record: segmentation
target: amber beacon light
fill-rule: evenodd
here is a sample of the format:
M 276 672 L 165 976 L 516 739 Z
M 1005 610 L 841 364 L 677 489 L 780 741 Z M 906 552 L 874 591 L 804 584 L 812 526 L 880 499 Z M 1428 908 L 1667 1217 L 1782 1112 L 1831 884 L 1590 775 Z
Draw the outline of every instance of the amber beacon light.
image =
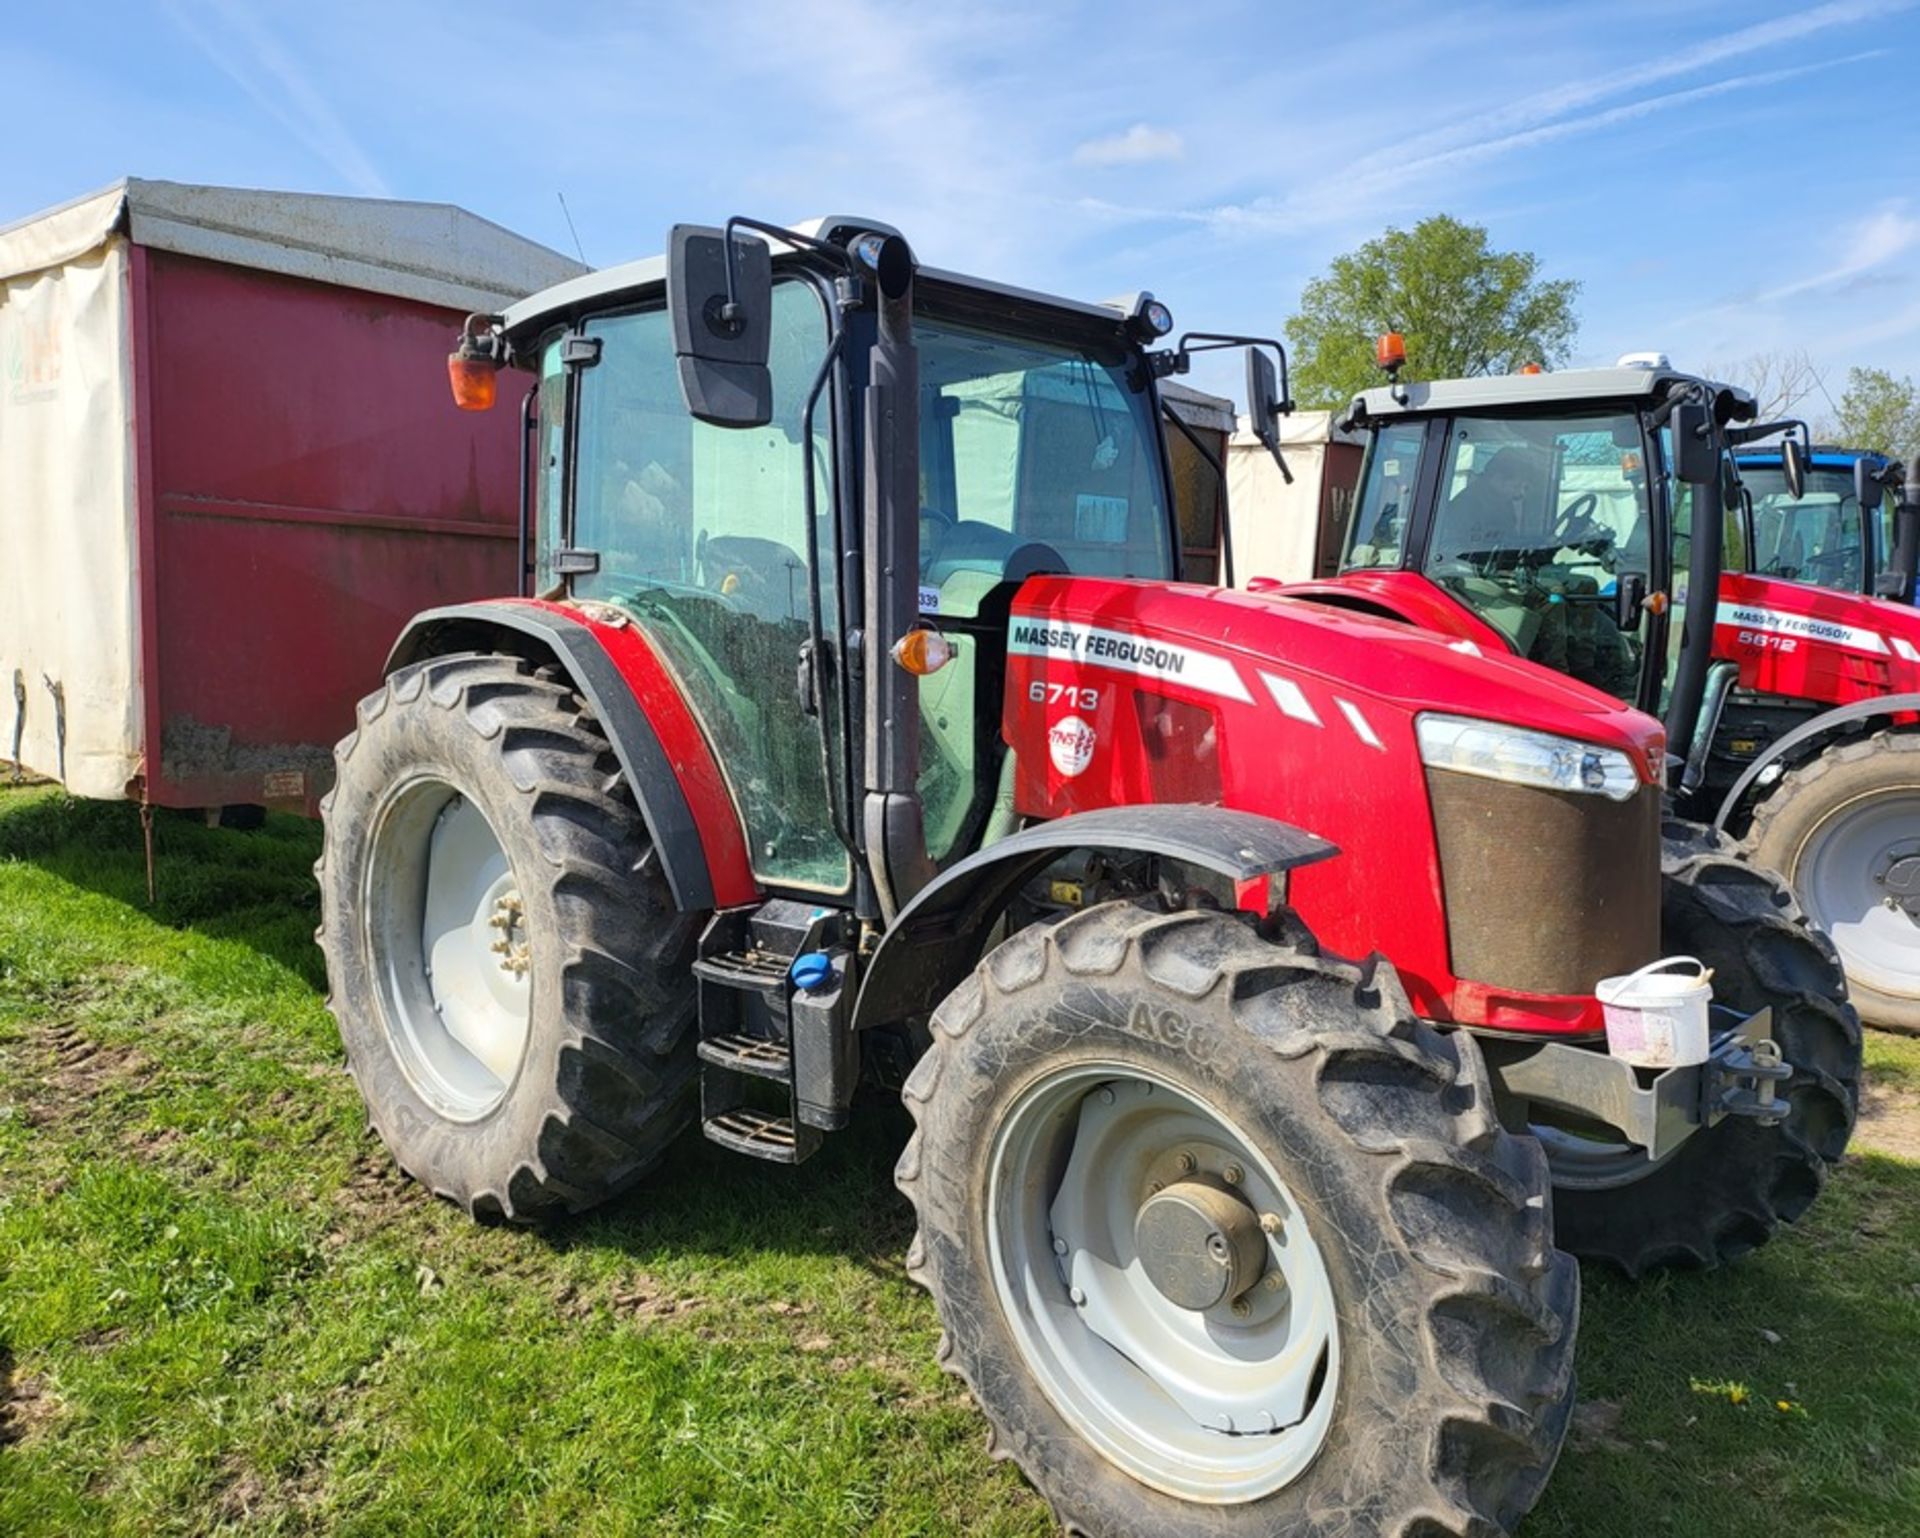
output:
M 467 318 L 458 347 L 448 355 L 449 380 L 455 405 L 465 411 L 487 411 L 496 403 L 499 362 L 494 352 L 491 317 L 474 315 Z

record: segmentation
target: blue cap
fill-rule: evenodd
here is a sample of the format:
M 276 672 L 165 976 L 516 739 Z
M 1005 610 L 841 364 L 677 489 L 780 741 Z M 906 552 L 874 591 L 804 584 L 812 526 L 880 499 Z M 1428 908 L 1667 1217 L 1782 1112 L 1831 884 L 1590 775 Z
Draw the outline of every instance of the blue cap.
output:
M 831 958 L 824 952 L 809 952 L 797 956 L 790 967 L 789 976 L 794 986 L 805 991 L 813 991 L 819 989 L 831 980 L 833 970 Z

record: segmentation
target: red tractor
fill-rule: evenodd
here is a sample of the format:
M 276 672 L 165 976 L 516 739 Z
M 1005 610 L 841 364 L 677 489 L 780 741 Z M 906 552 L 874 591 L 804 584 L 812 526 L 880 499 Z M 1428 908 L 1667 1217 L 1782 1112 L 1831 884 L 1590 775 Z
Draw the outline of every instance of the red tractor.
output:
M 1093 306 L 921 268 L 897 231 L 838 218 L 804 229 L 677 227 L 667 257 L 594 273 L 472 322 L 450 366 L 463 401 L 489 403 L 502 377 L 525 379 L 527 560 L 523 595 L 420 615 L 340 748 L 319 873 L 332 1004 L 373 1123 L 407 1172 L 477 1216 L 523 1221 L 584 1209 L 630 1187 L 689 1124 L 742 1155 L 793 1165 L 849 1120 L 862 1081 L 902 1086 L 917 1127 L 896 1172 L 919 1222 L 908 1262 L 947 1326 L 943 1360 L 971 1386 L 1004 1447 L 1073 1529 L 1091 1534 L 1484 1534 L 1511 1530 L 1547 1480 L 1572 1407 L 1578 1252 L 1635 1271 L 1732 1259 L 1807 1209 L 1852 1129 L 1861 1041 L 1835 958 L 1776 880 L 1727 856 L 1704 829 L 1662 827 L 1662 727 L 1596 690 L 1506 654 L 1317 605 L 1183 584 L 1156 383 L 1218 337 L 1167 346 L 1163 305 Z M 1595 985 L 1680 952 L 1713 968 L 1712 1044 L 1705 1057 L 1651 1070 L 1608 1052 Z M 1249 350 L 1255 400 L 1276 405 L 1273 362 Z
M 1799 425 L 1753 422 L 1753 401 L 1739 391 L 1681 374 L 1660 358 L 1635 366 L 1464 380 L 1393 383 L 1358 396 L 1344 419 L 1369 439 L 1360 487 L 1336 577 L 1307 583 L 1251 582 L 1255 588 L 1415 624 L 1491 652 L 1527 657 L 1666 718 L 1678 809 L 1738 839 L 1744 858 L 1781 873 L 1842 955 L 1853 999 L 1869 1023 L 1920 1033 L 1920 608 L 1911 607 L 1920 484 L 1907 485 L 1873 598 L 1751 570 L 1756 514 L 1726 451 Z M 1804 492 L 1808 465 L 1800 437 L 1770 449 L 1790 496 Z M 1859 460 L 1856 505 L 1878 505 L 1900 468 Z M 1675 435 L 1673 414 L 1689 401 L 1707 411 L 1702 437 L 1688 443 Z M 1721 465 L 1717 483 L 1688 481 L 1682 454 Z M 1712 612 L 1689 604 L 1690 593 L 1718 594 Z

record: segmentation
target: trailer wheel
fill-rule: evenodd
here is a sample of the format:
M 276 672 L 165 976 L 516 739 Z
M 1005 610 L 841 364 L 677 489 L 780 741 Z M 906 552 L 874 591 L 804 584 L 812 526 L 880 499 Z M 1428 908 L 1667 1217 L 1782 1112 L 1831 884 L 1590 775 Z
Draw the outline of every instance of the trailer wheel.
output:
M 640 1178 L 691 1117 L 694 919 L 676 912 L 632 794 L 598 725 L 555 673 L 507 656 L 459 653 L 404 667 L 359 706 L 357 730 L 336 749 L 337 783 L 321 805 L 326 837 L 318 874 L 331 1006 L 373 1126 L 406 1172 L 478 1217 L 525 1221 L 592 1206 Z
M 1476 1043 L 1414 1023 L 1390 968 L 1324 959 L 1301 933 L 1273 943 L 1236 917 L 1120 901 L 1017 934 L 996 949 L 934 1014 L 932 1043 L 904 1090 L 917 1127 L 895 1175 L 919 1219 L 908 1272 L 933 1293 L 944 1327 L 940 1359 L 969 1385 L 991 1422 L 993 1455 L 1015 1459 L 1071 1532 L 1087 1535 L 1490 1534 L 1508 1530 L 1533 1503 L 1553 1466 L 1572 1405 L 1578 1270 L 1553 1244 L 1548 1175 L 1537 1145 L 1501 1131 Z
M 1779 1090 L 1792 1107 L 1786 1120 L 1773 1126 L 1734 1116 L 1696 1133 L 1656 1165 L 1638 1150 L 1576 1130 L 1536 1125 L 1554 1174 L 1557 1241 L 1581 1259 L 1605 1262 L 1633 1276 L 1664 1268 L 1705 1268 L 1732 1261 L 1765 1242 L 1809 1207 L 1847 1145 L 1856 1115 L 1862 1044 L 1834 950 L 1801 913 L 1783 881 L 1738 859 L 1733 844 L 1698 824 L 1668 823 L 1663 854 L 1663 949 L 1697 957 L 1713 969 L 1715 1002 L 1746 1014 L 1772 1006 L 1774 1038 L 1794 1072 Z
M 1867 1024 L 1920 1036 L 1920 733 L 1882 732 L 1829 750 L 1783 775 L 1754 813 L 1743 847 L 1755 864 L 1782 872 L 1810 917 L 1826 931 L 1840 953 L 1854 1004 Z

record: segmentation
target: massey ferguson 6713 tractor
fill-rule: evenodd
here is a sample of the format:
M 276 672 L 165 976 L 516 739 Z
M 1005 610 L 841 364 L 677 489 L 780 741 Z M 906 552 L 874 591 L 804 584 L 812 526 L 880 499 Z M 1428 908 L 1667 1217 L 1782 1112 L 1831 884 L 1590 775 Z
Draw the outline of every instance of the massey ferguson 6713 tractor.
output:
M 1811 585 L 1797 562 L 1791 579 L 1749 555 L 1779 545 L 1770 509 L 1744 497 L 1726 451 L 1789 425 L 1754 423 L 1751 398 L 1649 359 L 1644 365 L 1460 380 L 1392 383 L 1357 397 L 1346 418 L 1368 438 L 1361 483 L 1336 577 L 1319 582 L 1249 582 L 1256 589 L 1405 621 L 1492 653 L 1530 658 L 1666 718 L 1679 809 L 1737 839 L 1744 859 L 1782 874 L 1843 957 L 1853 1001 L 1870 1024 L 1920 1032 L 1920 612 L 1909 605 L 1920 526 L 1920 484 L 1902 490 L 1875 576 L 1877 599 Z M 1789 497 L 1809 491 L 1806 455 L 1798 437 L 1768 448 Z M 1854 501 L 1879 505 L 1900 469 L 1860 460 Z M 1691 594 L 1717 594 L 1713 609 L 1690 601 Z
M 1213 337 L 1155 349 L 1172 324 L 1163 305 L 1091 306 L 917 267 L 905 239 L 872 221 L 833 218 L 802 230 L 676 228 L 668 255 L 575 280 L 469 325 L 450 370 L 465 405 L 525 380 L 526 593 L 420 615 L 339 751 L 320 875 L 333 1008 L 374 1124 L 406 1171 L 478 1216 L 525 1221 L 586 1208 L 632 1185 L 689 1123 L 742 1155 L 794 1165 L 850 1118 L 861 1080 L 900 1084 L 917 1126 L 896 1173 L 919 1221 L 908 1262 L 946 1324 L 942 1359 L 971 1386 L 999 1439 L 1072 1529 L 1089 1534 L 1483 1535 L 1511 1529 L 1547 1480 L 1571 1410 L 1578 1252 L 1635 1271 L 1732 1259 L 1807 1209 L 1853 1125 L 1860 1042 L 1837 963 L 1776 880 L 1728 857 L 1705 829 L 1661 827 L 1665 735 L 1656 720 L 1531 662 L 1313 603 L 1182 585 L 1156 384 Z M 1609 1053 L 1596 984 L 1680 953 L 1714 969 L 1710 1051 L 1660 1070 Z M 1250 351 L 1250 388 L 1265 421 L 1278 403 L 1272 362 Z

